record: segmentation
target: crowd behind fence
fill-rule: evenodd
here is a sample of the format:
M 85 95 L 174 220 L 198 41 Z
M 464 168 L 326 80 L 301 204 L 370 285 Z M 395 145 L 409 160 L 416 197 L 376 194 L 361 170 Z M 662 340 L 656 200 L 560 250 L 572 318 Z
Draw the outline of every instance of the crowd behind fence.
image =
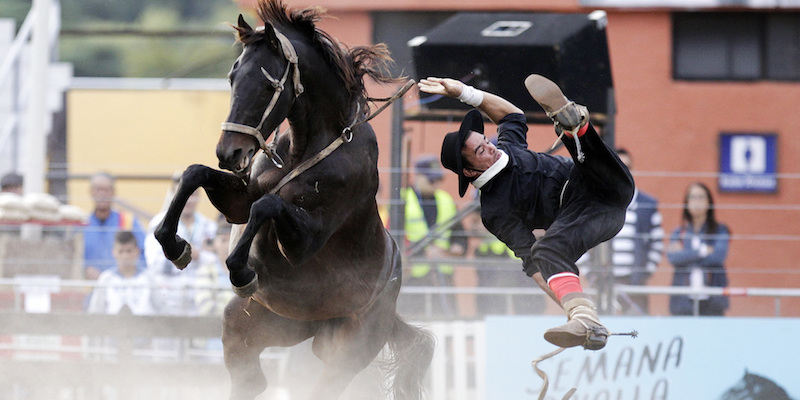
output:
M 29 313 L 85 314 L 85 300 L 95 288 L 104 287 L 96 281 L 79 279 L 66 279 L 53 275 L 22 275 L 0 278 L 0 313 Z M 416 320 L 472 320 L 484 318 L 487 314 L 475 313 L 465 315 L 454 308 L 452 315 L 434 311 L 438 296 L 467 296 L 478 304 L 488 298 L 500 304 L 492 314 L 520 314 L 535 315 L 548 313 L 544 307 L 537 313 L 516 313 L 512 302 L 515 296 L 522 296 L 530 301 L 548 301 L 545 293 L 531 282 L 529 286 L 503 287 L 459 286 L 403 286 L 398 303 L 402 304 L 408 297 L 419 297 L 424 305 L 422 312 L 404 316 Z M 774 305 L 772 312 L 768 314 L 748 314 L 743 316 L 760 317 L 783 317 L 783 302 L 788 299 L 800 299 L 800 288 L 732 287 L 719 288 L 713 287 L 694 288 L 690 287 L 626 285 L 613 285 L 614 294 L 642 294 L 652 296 L 686 295 L 700 297 L 704 295 L 721 295 L 746 298 L 766 298 L 772 300 Z M 212 293 L 211 301 L 218 301 L 217 293 L 231 291 L 230 285 L 191 285 L 173 288 L 179 291 L 208 291 Z M 498 264 L 472 260 L 457 268 L 497 268 Z M 586 292 L 595 296 L 599 294 L 595 288 L 587 288 Z M 518 267 L 518 263 L 506 261 L 508 268 Z M 451 260 L 426 260 L 426 262 L 443 263 Z M 44 310 L 39 303 L 43 301 L 47 303 Z M 407 262 L 419 262 L 419 259 L 408 259 Z M 214 304 L 215 308 L 223 304 Z M 615 314 L 612 309 L 608 314 Z

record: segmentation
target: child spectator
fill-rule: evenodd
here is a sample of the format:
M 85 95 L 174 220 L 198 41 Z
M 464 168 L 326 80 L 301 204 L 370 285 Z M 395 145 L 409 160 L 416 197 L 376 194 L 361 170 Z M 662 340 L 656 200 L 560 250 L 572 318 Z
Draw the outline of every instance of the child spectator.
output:
M 210 315 L 221 316 L 229 300 L 234 296 L 229 278 L 229 271 L 224 263 L 229 253 L 229 243 L 232 225 L 220 214 L 217 223 L 216 235 L 213 241 L 214 252 L 204 251 L 200 256 L 201 264 L 197 272 L 196 281 L 198 289 L 195 295 L 195 303 L 199 315 Z
M 124 312 L 129 312 L 135 315 L 150 315 L 155 313 L 152 304 L 150 282 L 147 276 L 139 265 L 141 252 L 135 236 L 131 231 L 120 231 L 115 234 L 112 252 L 116 265 L 110 269 L 104 271 L 99 275 L 97 283 L 98 285 L 92 293 L 89 301 L 88 312 L 93 313 L 118 314 Z

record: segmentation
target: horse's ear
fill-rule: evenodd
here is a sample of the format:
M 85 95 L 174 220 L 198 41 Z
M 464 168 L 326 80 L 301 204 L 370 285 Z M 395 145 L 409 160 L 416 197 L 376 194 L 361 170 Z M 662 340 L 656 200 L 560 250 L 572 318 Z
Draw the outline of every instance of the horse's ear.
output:
M 240 32 L 245 31 L 251 31 L 253 30 L 251 26 L 246 22 L 242 14 L 239 14 L 238 21 L 238 25 Z
M 272 48 L 279 52 L 281 48 L 280 42 L 276 34 L 273 26 L 269 22 L 265 22 L 264 27 L 264 32 Z

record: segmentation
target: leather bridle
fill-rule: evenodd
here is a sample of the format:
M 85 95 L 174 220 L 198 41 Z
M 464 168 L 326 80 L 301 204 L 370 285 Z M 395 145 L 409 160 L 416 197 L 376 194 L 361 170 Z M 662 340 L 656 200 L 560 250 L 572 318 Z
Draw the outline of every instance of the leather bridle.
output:
M 295 93 L 295 98 L 303 93 L 304 89 L 300 79 L 300 72 L 298 64 L 298 57 L 294 47 L 287 37 L 273 27 L 275 35 L 279 41 L 282 49 L 283 54 L 287 61 L 287 66 L 280 80 L 274 78 L 265 68 L 261 67 L 261 71 L 274 89 L 274 92 L 265 110 L 259 123 L 256 127 L 234 122 L 222 122 L 222 130 L 227 131 L 236 132 L 252 136 L 258 141 L 260 148 L 271 155 L 274 155 L 274 150 L 266 143 L 261 130 L 264 123 L 273 110 L 284 89 L 289 76 L 290 69 L 294 71 L 293 76 L 293 82 Z
M 283 168 L 283 161 L 274 148 L 274 139 L 270 144 L 266 143 L 261 130 L 264 123 L 274 108 L 283 91 L 289 75 L 290 70 L 294 69 L 293 82 L 295 93 L 295 98 L 301 94 L 304 89 L 300 80 L 300 72 L 298 64 L 298 58 L 295 48 L 285 35 L 272 28 L 281 45 L 284 56 L 287 61 L 287 67 L 281 79 L 277 80 L 273 77 L 261 66 L 261 71 L 270 83 L 274 89 L 274 93 L 257 126 L 253 127 L 243 124 L 232 122 L 222 122 L 222 130 L 245 134 L 255 137 L 260 146 L 278 168 Z M 318 153 L 298 165 L 286 175 L 269 192 L 276 193 L 287 183 L 322 160 L 344 143 L 349 143 L 353 138 L 353 129 L 358 126 L 369 121 L 386 108 L 393 102 L 404 95 L 415 82 L 409 79 L 406 84 L 390 98 L 377 100 L 386 101 L 384 105 L 362 120 L 357 119 L 361 113 L 361 106 L 357 104 L 356 112 L 351 123 L 343 129 L 339 137 Z

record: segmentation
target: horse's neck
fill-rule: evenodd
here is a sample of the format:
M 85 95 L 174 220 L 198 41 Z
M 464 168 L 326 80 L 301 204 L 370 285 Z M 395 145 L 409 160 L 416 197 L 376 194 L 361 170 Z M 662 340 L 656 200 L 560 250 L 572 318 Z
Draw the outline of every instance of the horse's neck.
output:
M 292 129 L 292 133 L 290 153 L 292 157 L 300 157 L 309 152 L 319 152 L 340 136 L 343 130 L 352 121 L 345 121 L 342 117 L 341 102 L 330 102 L 329 98 L 316 101 L 307 101 L 297 104 L 290 113 L 289 118 Z

